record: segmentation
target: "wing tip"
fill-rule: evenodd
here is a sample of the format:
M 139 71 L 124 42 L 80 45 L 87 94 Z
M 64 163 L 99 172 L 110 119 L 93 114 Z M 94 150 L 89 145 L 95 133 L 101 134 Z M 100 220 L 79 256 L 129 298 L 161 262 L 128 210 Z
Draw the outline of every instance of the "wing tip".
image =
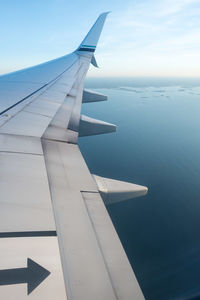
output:
M 83 51 L 85 55 L 86 53 L 90 56 L 92 56 L 95 51 L 100 35 L 104 25 L 104 23 L 108 14 L 111 12 L 107 11 L 100 14 L 96 21 L 91 28 L 81 43 L 79 47 L 74 51 L 76 52 L 78 51 L 79 53 Z
M 106 16 L 112 12 L 110 11 L 106 11 L 108 12 L 104 12 L 99 15 L 99 17 L 105 15 Z

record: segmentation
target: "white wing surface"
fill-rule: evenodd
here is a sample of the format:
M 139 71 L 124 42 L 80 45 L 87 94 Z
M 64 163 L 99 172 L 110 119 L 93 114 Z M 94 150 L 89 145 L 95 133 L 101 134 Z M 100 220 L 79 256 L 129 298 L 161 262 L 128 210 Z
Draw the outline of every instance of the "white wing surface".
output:
M 94 53 L 107 13 L 103 13 L 97 20 L 77 50 L 70 54 L 46 63 L 20 71 L 0 76 L 0 233 L 0 299 L 35 299 L 62 300 L 143 299 L 142 293 L 114 228 L 106 210 L 102 197 L 109 203 L 146 194 L 147 188 L 103 178 L 91 175 L 78 148 L 77 142 L 78 136 L 111 132 L 117 130 L 115 125 L 107 123 L 80 115 L 82 101 L 89 102 L 106 100 L 105 96 L 87 90 L 83 92 L 84 86 L 84 80 L 90 63 L 96 64 Z

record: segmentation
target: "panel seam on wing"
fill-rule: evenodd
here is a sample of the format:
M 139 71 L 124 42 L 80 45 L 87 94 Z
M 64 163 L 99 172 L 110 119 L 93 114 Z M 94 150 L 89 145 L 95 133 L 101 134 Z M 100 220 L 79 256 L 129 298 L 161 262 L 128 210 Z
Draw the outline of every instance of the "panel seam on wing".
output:
M 94 222 L 93 221 L 88 208 L 85 198 L 83 193 L 81 192 L 82 197 L 83 201 L 84 204 L 90 221 L 94 232 L 97 243 L 99 247 L 106 270 L 110 281 L 110 283 L 112 287 L 113 292 L 117 300 L 119 300 L 118 296 L 115 290 L 114 283 L 113 285 L 112 277 L 110 273 L 108 265 L 105 259 L 103 251 L 102 246 L 98 237 L 97 231 L 96 231 Z

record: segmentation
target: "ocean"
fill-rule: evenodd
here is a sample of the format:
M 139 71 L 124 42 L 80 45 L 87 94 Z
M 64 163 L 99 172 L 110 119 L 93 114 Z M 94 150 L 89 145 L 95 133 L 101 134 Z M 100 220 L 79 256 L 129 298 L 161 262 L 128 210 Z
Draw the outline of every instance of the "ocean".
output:
M 108 96 L 108 101 L 85 104 L 81 107 L 83 114 L 118 125 L 116 133 L 80 138 L 79 145 L 89 168 L 92 173 L 102 176 L 135 183 L 147 186 L 149 190 L 146 196 L 107 206 L 107 209 L 116 229 L 146 299 L 150 300 L 175 299 L 200 299 L 200 79 L 174 78 L 88 78 L 85 83 L 85 87 L 98 91 Z

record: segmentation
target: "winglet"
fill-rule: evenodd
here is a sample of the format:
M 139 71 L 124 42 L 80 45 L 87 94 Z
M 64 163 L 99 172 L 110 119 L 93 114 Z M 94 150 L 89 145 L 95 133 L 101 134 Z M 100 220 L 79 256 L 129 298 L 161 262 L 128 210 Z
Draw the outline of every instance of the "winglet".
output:
M 86 52 L 89 56 L 93 55 L 93 54 L 95 50 L 101 33 L 106 17 L 109 12 L 104 12 L 106 13 L 103 13 L 99 16 L 94 24 L 91 28 L 90 30 L 76 51 L 76 52 L 80 52 L 86 54 Z

